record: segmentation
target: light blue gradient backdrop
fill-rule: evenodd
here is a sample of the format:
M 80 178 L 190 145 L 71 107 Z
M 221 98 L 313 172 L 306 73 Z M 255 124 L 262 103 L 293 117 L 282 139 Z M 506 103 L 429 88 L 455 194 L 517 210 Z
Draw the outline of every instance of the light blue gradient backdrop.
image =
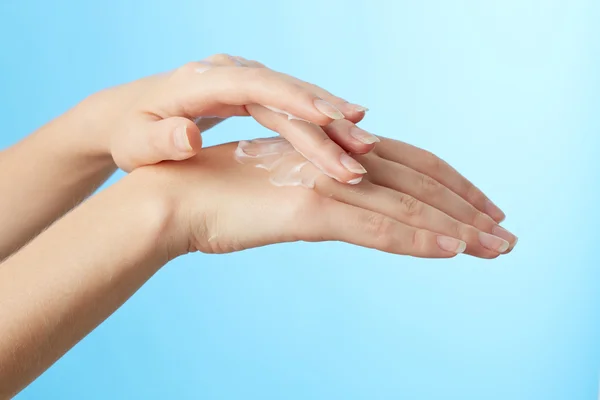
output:
M 0 146 L 8 146 L 96 90 L 221 52 L 243 55 L 321 85 L 335 93 L 372 108 L 362 126 L 374 132 L 425 147 L 449 161 L 488 193 L 508 214 L 506 226 L 521 237 L 515 252 L 492 262 L 465 257 L 443 262 L 393 256 L 338 243 L 281 245 L 222 256 L 190 255 L 169 264 L 127 303 L 27 389 L 18 399 L 196 398 L 211 399 L 596 399 L 600 358 L 600 259 L 598 252 L 600 173 L 600 4 L 597 0 L 391 1 L 143 1 L 59 2 L 3 0 L 0 5 L 0 91 L 2 95 Z M 227 121 L 204 138 L 207 144 L 270 134 L 250 120 Z

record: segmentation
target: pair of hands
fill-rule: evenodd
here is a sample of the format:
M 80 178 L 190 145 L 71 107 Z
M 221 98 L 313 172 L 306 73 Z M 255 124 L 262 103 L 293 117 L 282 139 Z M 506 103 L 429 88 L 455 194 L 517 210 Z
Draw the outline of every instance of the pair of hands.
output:
M 476 188 L 444 162 L 429 153 L 397 141 L 376 137 L 354 125 L 364 117 L 365 108 L 347 103 L 317 87 L 269 69 L 253 61 L 217 55 L 208 60 L 102 92 L 90 98 L 1 154 L 0 163 L 10 176 L 0 180 L 0 190 L 12 195 L 0 197 L 0 207 L 4 212 L 0 259 L 10 255 L 0 266 L 0 397 L 10 397 L 41 373 L 131 296 L 153 273 L 172 258 L 190 251 L 221 253 L 281 242 L 338 240 L 389 252 L 424 257 L 451 257 L 463 251 L 478 257 L 493 258 L 513 247 L 517 238 L 497 225 L 504 215 Z M 228 116 L 249 116 L 285 137 L 322 171 L 311 190 L 300 187 L 278 187 L 270 183 L 267 171 L 234 160 L 235 143 L 201 149 L 201 133 Z M 57 219 L 106 179 L 117 165 L 131 174 L 57 221 Z M 311 123 L 287 119 L 287 113 Z
M 345 101 L 316 86 L 271 70 L 256 62 L 218 54 L 202 62 L 188 64 L 172 72 L 147 78 L 103 92 L 88 99 L 89 109 L 113 124 L 104 127 L 102 151 L 110 153 L 118 166 L 127 171 L 135 170 L 128 179 L 149 189 L 169 220 L 165 232 L 172 257 L 190 251 L 223 253 L 280 242 L 337 240 L 398 254 L 437 258 L 451 257 L 462 252 L 482 258 L 494 258 L 514 247 L 518 238 L 498 225 L 505 216 L 483 193 L 446 163 L 430 153 L 401 142 L 374 136 L 354 125 L 364 117 L 365 108 Z M 328 175 L 317 180 L 314 191 L 295 187 L 275 187 L 268 182 L 266 171 L 239 164 L 232 158 L 236 143 L 199 150 L 202 146 L 200 132 L 231 116 L 251 116 L 264 126 L 287 138 L 299 151 Z M 354 155 L 355 165 L 343 162 L 348 151 Z M 288 120 L 284 112 L 314 124 Z M 362 177 L 358 185 L 346 184 Z M 107 113 L 96 113 L 105 106 Z

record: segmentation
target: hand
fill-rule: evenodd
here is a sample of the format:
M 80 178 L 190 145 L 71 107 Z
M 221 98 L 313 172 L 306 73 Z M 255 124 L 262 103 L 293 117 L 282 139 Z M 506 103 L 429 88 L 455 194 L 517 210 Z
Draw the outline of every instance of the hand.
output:
M 147 78 L 102 92 L 92 97 L 85 103 L 91 126 L 101 127 L 104 151 L 110 152 L 119 167 L 126 171 L 165 160 L 182 160 L 194 156 L 202 146 L 200 131 L 209 129 L 224 118 L 260 114 L 257 121 L 286 137 L 294 146 L 329 175 L 342 182 L 355 180 L 363 171 L 350 171 L 340 162 L 340 156 L 346 151 L 363 154 L 371 150 L 377 138 L 354 125 L 364 117 L 365 108 L 351 104 L 317 86 L 272 70 L 257 62 L 225 55 L 217 55 L 200 62 L 189 63 L 171 72 Z M 271 111 L 277 109 L 312 123 L 316 129 L 305 129 L 312 125 L 301 121 L 271 122 L 282 113 Z M 336 120 L 344 123 L 330 124 Z
M 423 151 L 389 139 L 383 139 L 381 149 L 360 158 L 370 168 L 366 178 L 356 187 L 337 182 L 323 175 L 316 181 L 315 190 L 298 187 L 276 187 L 269 182 L 267 171 L 235 162 L 233 155 L 236 143 L 207 148 L 195 157 L 185 162 L 167 163 L 138 169 L 132 174 L 156 188 L 157 196 L 166 196 L 174 212 L 172 228 L 165 236 L 173 240 L 169 245 L 176 255 L 197 250 L 208 253 L 224 253 L 281 242 L 302 241 L 341 241 L 397 254 L 436 258 L 452 257 L 463 251 L 478 257 L 495 258 L 510 245 L 506 241 L 487 233 L 492 231 L 499 235 L 496 223 L 458 195 L 418 170 L 429 170 L 440 181 L 465 194 L 472 193 L 472 202 L 485 208 L 485 198 L 463 178 L 443 163 L 431 164 L 422 162 Z M 412 168 L 394 161 L 395 154 L 402 156 Z M 438 165 L 432 170 L 429 165 Z

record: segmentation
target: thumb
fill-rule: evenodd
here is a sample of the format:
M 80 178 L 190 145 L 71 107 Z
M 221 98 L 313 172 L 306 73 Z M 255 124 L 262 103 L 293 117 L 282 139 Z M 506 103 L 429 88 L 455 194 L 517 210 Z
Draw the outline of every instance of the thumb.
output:
M 140 145 L 137 150 L 138 155 L 136 164 L 141 165 L 147 165 L 169 160 L 184 160 L 192 157 L 202 148 L 202 140 L 199 129 L 194 122 L 188 119 L 180 117 L 172 117 L 157 121 L 153 121 L 148 124 L 142 138 L 145 142 Z
M 159 161 L 168 160 L 183 160 L 191 157 L 197 153 L 202 147 L 202 140 L 200 131 L 196 124 L 188 119 L 180 117 L 172 117 L 152 123 L 149 133 L 149 139 L 155 143 L 156 155 L 160 157 Z

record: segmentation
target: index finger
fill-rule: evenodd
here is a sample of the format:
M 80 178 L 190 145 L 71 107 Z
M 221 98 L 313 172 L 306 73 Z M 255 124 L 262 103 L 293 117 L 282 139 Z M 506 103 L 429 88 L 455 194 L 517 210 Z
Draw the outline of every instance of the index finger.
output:
M 318 126 L 301 121 L 289 121 L 282 115 L 258 105 L 246 106 L 251 115 L 262 125 L 286 138 L 298 152 L 328 176 L 344 183 L 356 184 L 361 180 L 363 175 L 367 172 L 361 164 L 349 155 Z

